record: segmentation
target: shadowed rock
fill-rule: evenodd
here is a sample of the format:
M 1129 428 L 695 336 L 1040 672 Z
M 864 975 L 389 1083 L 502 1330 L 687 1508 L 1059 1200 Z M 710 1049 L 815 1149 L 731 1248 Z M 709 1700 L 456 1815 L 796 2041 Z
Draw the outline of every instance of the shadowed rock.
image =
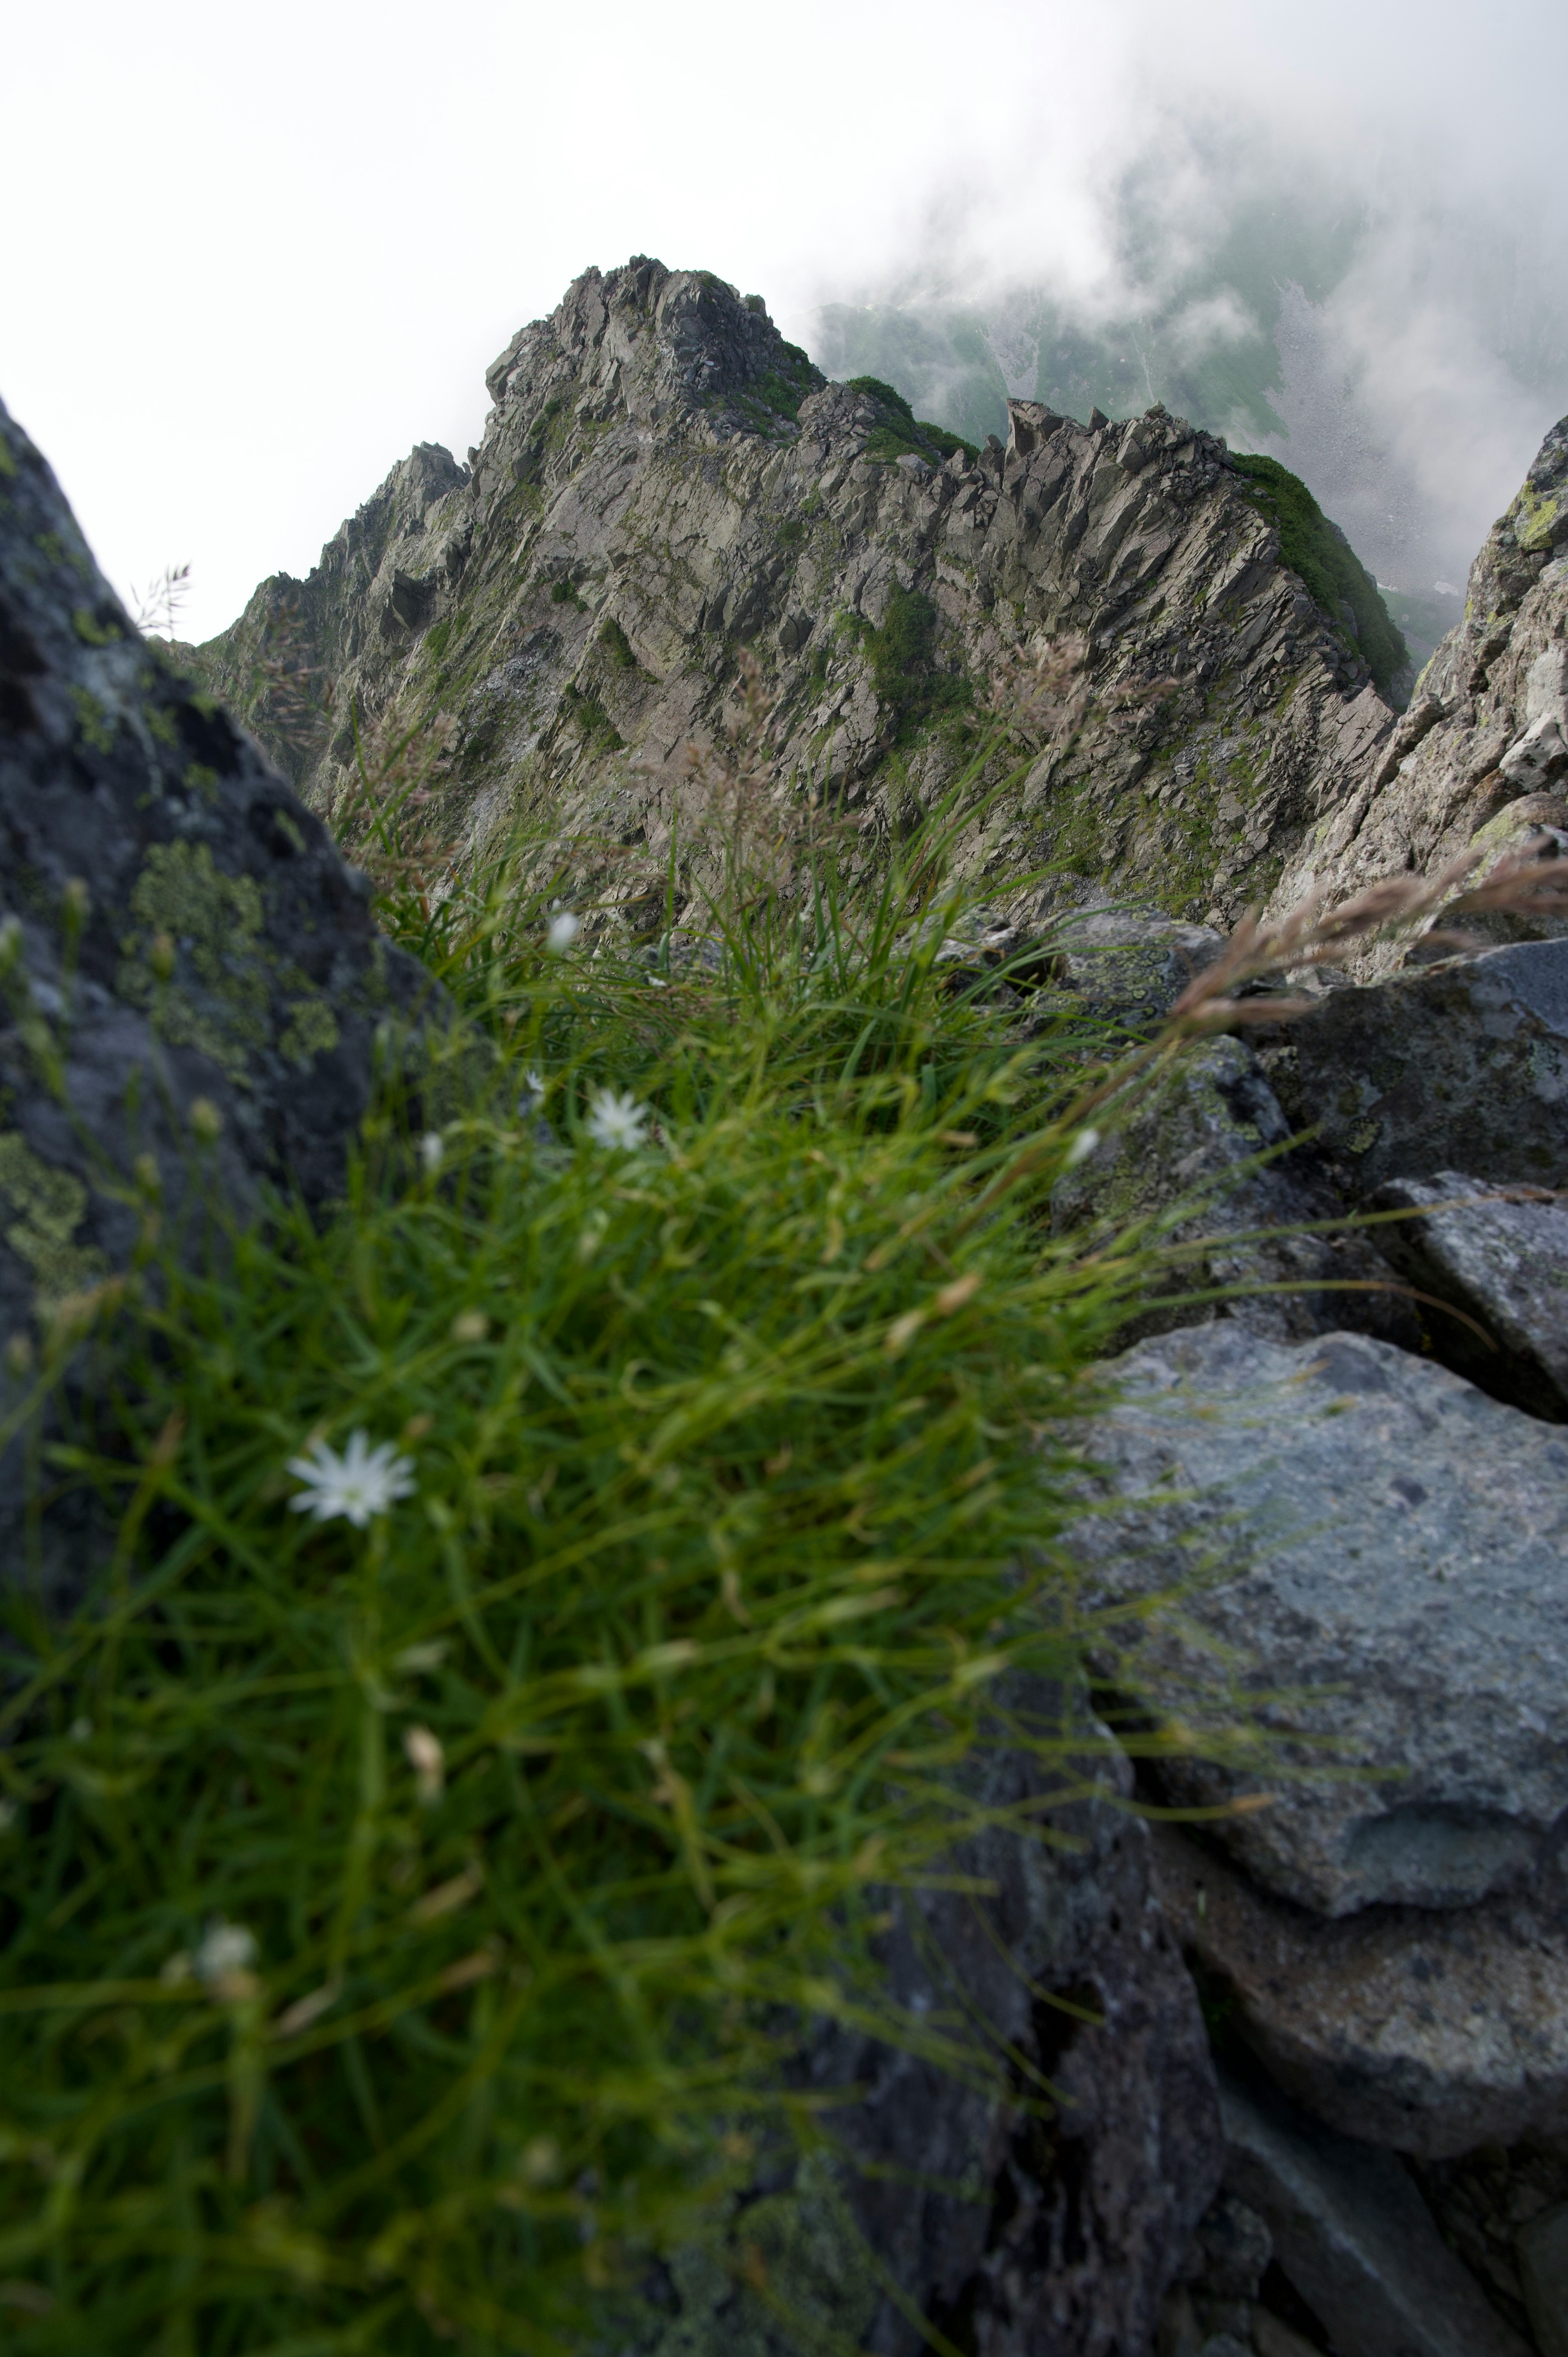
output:
M 1374 1907 L 1332 1922 L 1261 1889 L 1217 1846 L 1162 1825 L 1154 1835 L 1156 1888 L 1176 1935 L 1232 2002 L 1231 2020 L 1282 2085 L 1322 2119 L 1348 2135 L 1430 2158 L 1568 2133 L 1568 1869 L 1553 1858 L 1526 1890 L 1457 1909 Z
M 1386 1255 L 1423 1289 L 1459 1307 L 1485 1327 L 1494 1348 L 1456 1320 L 1446 1321 L 1444 1361 L 1493 1394 L 1553 1421 L 1568 1421 L 1568 1200 L 1527 1189 L 1501 1189 L 1446 1170 L 1430 1181 L 1392 1179 L 1373 1197 L 1373 1208 L 1419 1211 L 1423 1215 L 1378 1231 Z
M 1529 2357 L 1525 2344 L 1494 2311 L 1458 2260 L 1447 2250 L 1418 2190 L 1392 2155 L 1337 2135 L 1265 2092 L 1225 2081 L 1220 2093 L 1228 2143 L 1227 2188 L 1265 2218 L 1287 2277 L 1327 2328 L 1337 2357 Z
M 1388 1179 L 1428 1179 L 1441 1170 L 1475 1171 L 1491 1184 L 1518 1180 L 1552 1189 L 1568 1179 L 1568 940 L 1523 943 L 1388 977 L 1372 987 L 1333 989 L 1293 1028 L 1294 1077 L 1285 1094 L 1292 1119 L 1316 1125 L 1323 1148 L 1342 1168 L 1348 1192 L 1363 1200 Z
M 213 699 L 168 669 L 142 640 L 96 566 L 46 461 L 0 407 L 0 1345 L 10 1340 L 5 1405 L 16 1404 L 27 1355 L 62 1308 L 129 1264 L 149 1203 L 177 1229 L 212 1192 L 228 1217 L 253 1217 L 269 1185 L 322 1204 L 341 1186 L 348 1146 L 371 1097 L 374 1033 L 389 1017 L 404 1026 L 432 1004 L 430 978 L 376 931 L 365 880 L 346 866 L 322 826 Z M 0 1460 L 0 1536 L 9 1532 L 21 1500 L 16 1447 Z

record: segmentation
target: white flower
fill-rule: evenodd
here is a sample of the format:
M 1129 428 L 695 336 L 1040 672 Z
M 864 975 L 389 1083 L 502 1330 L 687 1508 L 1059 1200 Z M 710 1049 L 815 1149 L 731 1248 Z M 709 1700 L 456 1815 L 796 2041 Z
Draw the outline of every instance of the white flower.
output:
M 563 955 L 575 940 L 581 929 L 579 918 L 564 909 L 551 918 L 546 937 L 546 950 L 553 955 Z
M 429 1174 L 433 1175 L 440 1169 L 445 1157 L 445 1144 L 440 1133 L 429 1132 L 421 1138 L 419 1151 L 424 1168 Z
M 440 1799 L 444 1788 L 445 1757 L 443 1746 L 433 1731 L 422 1726 L 412 1726 L 404 1731 L 403 1741 L 405 1753 L 415 1771 L 418 1798 L 424 1805 L 431 1805 Z
M 1070 1143 L 1064 1159 L 1064 1169 L 1073 1169 L 1094 1153 L 1101 1141 L 1101 1133 L 1091 1126 L 1080 1129 Z
M 306 1456 L 288 1459 L 286 1467 L 306 1487 L 289 1501 L 292 1511 L 313 1513 L 320 1522 L 343 1515 L 357 1528 L 366 1528 L 371 1517 L 413 1491 L 416 1486 L 413 1459 L 396 1455 L 393 1443 L 382 1443 L 371 1451 L 364 1430 L 355 1429 L 341 1457 L 318 1439 Z
M 628 1092 L 620 1094 L 602 1090 L 596 1092 L 591 1102 L 587 1124 L 588 1133 L 596 1144 L 610 1149 L 637 1150 L 644 1142 L 649 1118 L 648 1111 Z
M 542 1076 L 535 1071 L 531 1069 L 524 1075 L 525 1087 L 532 1097 L 542 1097 L 545 1092 L 546 1084 Z
M 197 1975 L 209 1985 L 249 1969 L 256 1955 L 256 1943 L 252 1934 L 242 1925 L 229 1923 L 223 1917 L 212 1917 L 192 1960 Z

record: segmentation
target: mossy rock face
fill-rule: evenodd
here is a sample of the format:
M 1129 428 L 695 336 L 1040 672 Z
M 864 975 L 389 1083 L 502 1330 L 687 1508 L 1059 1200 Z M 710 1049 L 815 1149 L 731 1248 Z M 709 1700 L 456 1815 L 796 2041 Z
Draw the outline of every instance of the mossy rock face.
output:
M 415 1028 L 434 1013 L 428 977 L 376 933 L 366 885 L 347 868 L 324 829 L 217 705 L 142 641 L 96 568 L 46 462 L 0 408 L 0 812 L 11 853 L 0 881 L 0 1348 L 15 1342 L 18 1364 L 49 1319 L 128 1265 L 149 1187 L 176 1230 L 214 1184 L 226 1216 L 254 1216 L 270 1184 L 323 1201 L 341 1188 L 349 1146 L 371 1093 L 374 1028 L 383 1020 Z M 20 1504 L 16 1450 L 0 1462 L 0 1547 Z
M 1404 640 L 1387 611 L 1374 577 L 1356 556 L 1346 536 L 1326 517 L 1305 485 L 1276 460 L 1266 457 L 1236 454 L 1231 462 L 1253 488 L 1252 496 L 1279 527 L 1281 559 L 1300 576 L 1314 600 L 1334 628 L 1349 638 L 1367 662 L 1378 687 L 1386 692 L 1410 662 Z

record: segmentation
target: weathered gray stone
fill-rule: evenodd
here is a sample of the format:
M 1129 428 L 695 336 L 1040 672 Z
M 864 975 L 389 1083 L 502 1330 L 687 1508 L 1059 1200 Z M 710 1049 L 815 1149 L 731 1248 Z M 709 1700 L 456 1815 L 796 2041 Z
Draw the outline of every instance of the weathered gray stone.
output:
M 1364 1197 L 1392 1178 L 1425 1179 L 1443 1170 L 1475 1170 L 1490 1182 L 1522 1181 L 1552 1188 L 1568 1179 L 1568 940 L 1519 944 L 1393 975 L 1369 987 L 1334 990 L 1293 1027 L 1296 1092 L 1284 1096 L 1292 1119 L 1313 1125 L 1355 1192 Z
M 1444 1320 L 1440 1342 L 1444 1361 L 1489 1392 L 1541 1416 L 1568 1421 L 1568 1199 L 1529 1189 L 1504 1189 L 1445 1170 L 1431 1180 L 1394 1179 L 1377 1190 L 1371 1209 L 1426 1209 L 1423 1217 L 1397 1222 L 1379 1232 L 1384 1255 L 1422 1288 L 1480 1320 L 1493 1340 L 1493 1349 L 1458 1320 Z
M 1163 1020 L 1191 981 L 1215 961 L 1223 947 L 1223 937 L 1210 926 L 1181 922 L 1150 907 L 1112 903 L 1087 906 L 1057 918 L 1047 938 L 1058 958 L 1058 987 L 1099 1018 L 1135 1031 L 1148 1030 Z
M 1225 1822 L 1220 1833 L 1257 1880 L 1323 1915 L 1340 1916 L 1377 1902 L 1453 1908 L 1529 1880 L 1568 1803 L 1568 1436 L 1486 1395 L 1449 1371 L 1357 1334 L 1282 1347 L 1228 1321 L 1149 1340 L 1114 1365 L 1123 1398 L 1083 1439 L 1119 1496 L 1074 1534 L 1113 1598 L 1182 1592 L 1115 1656 L 1102 1639 L 1107 1673 L 1144 1696 L 1192 1747 L 1158 1762 L 1171 1797 L 1208 1807 L 1272 1791 L 1273 1801 Z M 1259 1749 L 1251 1758 L 1222 1731 L 1248 1711 Z
M 1563 794 L 1568 775 L 1562 742 L 1568 728 L 1568 679 L 1563 665 L 1568 619 L 1568 418 L 1549 432 L 1517 497 L 1493 529 L 1470 570 L 1464 619 L 1444 639 L 1417 683 L 1411 709 L 1396 732 L 1348 764 L 1323 796 L 1318 822 L 1283 868 L 1269 908 L 1279 913 L 1316 891 L 1333 903 L 1389 876 L 1434 872 L 1472 847 L 1491 860 L 1519 832 L 1498 819 L 1523 798 Z M 1367 944 L 1350 968 L 1362 979 L 1391 970 L 1402 954 L 1398 942 Z M 1550 937 L 1564 930 L 1562 917 L 1506 920 L 1518 936 Z M 1444 1157 L 1466 1168 L 1466 1156 Z
M 151 1198 L 175 1232 L 214 1189 L 227 1216 L 252 1216 L 266 1184 L 295 1189 L 317 1203 L 341 1185 L 348 1145 L 370 1099 L 376 1027 L 408 1020 L 441 1001 L 427 974 L 377 933 L 366 882 L 345 866 L 324 829 L 212 700 L 154 659 L 101 576 L 46 462 L 0 407 L 0 1341 L 27 1346 L 62 1307 L 129 1263 Z M 0 1469 L 0 1547 L 8 1544 L 22 1478 L 15 1448 Z M 0 1371 L 0 1405 L 21 1377 Z
M 1221 2101 L 1228 2147 L 1226 2186 L 1266 2219 L 1283 2271 L 1330 2333 L 1337 2357 L 1528 2357 L 1525 2344 L 1491 2308 L 1472 2277 L 1446 2248 L 1413 2182 L 1394 2156 L 1343 2136 L 1294 2111 L 1282 2098 L 1222 2077 Z
M 1352 763 L 1381 745 L 1395 719 L 1341 631 L 1279 559 L 1279 536 L 1217 440 L 1159 411 L 1138 423 L 1075 422 L 1016 402 L 1008 446 L 972 461 L 942 448 L 874 393 L 824 382 L 766 317 L 714 277 L 642 258 L 577 280 L 551 317 L 521 329 L 487 375 L 495 405 L 467 468 L 424 446 L 329 542 L 309 579 L 263 584 L 239 623 L 201 651 L 211 684 L 235 701 L 316 807 L 330 809 L 352 783 L 351 704 L 370 723 L 440 709 L 456 726 L 442 813 L 456 834 L 536 816 L 559 838 L 607 836 L 621 847 L 601 878 L 635 933 L 659 920 L 676 812 L 680 888 L 695 856 L 685 747 L 713 741 L 733 707 L 736 640 L 762 663 L 781 780 L 843 798 L 859 824 L 857 857 L 878 859 L 954 782 L 977 743 L 961 711 L 934 726 L 959 673 L 976 688 L 975 717 L 1000 665 L 1042 640 L 1081 643 L 1087 699 L 1069 732 L 1024 723 L 985 774 L 998 796 L 960 831 L 956 868 L 975 888 L 1055 866 L 1064 904 L 1110 885 L 1198 916 L 1260 899 Z M 259 672 L 269 644 L 333 686 L 331 706 L 295 728 Z M 909 593 L 929 601 L 916 626 L 893 666 L 871 636 Z
M 1520 2277 L 1530 2322 L 1543 2357 L 1568 2357 L 1568 2203 L 1530 2221 L 1521 2231 L 1518 2242 Z
M 1052 1222 L 1058 1231 L 1120 1232 L 1141 1223 L 1150 1240 L 1183 1247 L 1183 1254 L 1154 1285 L 1152 1303 L 1128 1322 L 1122 1340 L 1225 1318 L 1279 1340 L 1347 1328 L 1373 1331 L 1404 1348 L 1419 1348 L 1423 1330 L 1394 1273 L 1367 1236 L 1346 1225 L 1326 1232 L 1265 1233 L 1344 1219 L 1344 1206 L 1319 1156 L 1291 1147 L 1291 1127 L 1252 1051 L 1235 1037 L 1219 1037 L 1185 1049 L 1152 1080 L 1146 1076 L 1096 1116 L 1103 1135 L 1097 1150 L 1059 1182 L 1053 1197 Z M 1188 1297 L 1252 1286 L 1222 1301 Z
M 1523 1890 L 1455 1910 L 1377 1906 L 1331 1922 L 1258 1889 L 1217 1844 L 1161 1825 L 1154 1835 L 1155 1877 L 1165 1910 L 1185 1949 L 1233 1999 L 1233 2021 L 1279 2083 L 1323 2120 L 1348 2134 L 1430 2159 L 1538 2136 L 1568 2134 L 1568 1871 L 1559 1855 Z

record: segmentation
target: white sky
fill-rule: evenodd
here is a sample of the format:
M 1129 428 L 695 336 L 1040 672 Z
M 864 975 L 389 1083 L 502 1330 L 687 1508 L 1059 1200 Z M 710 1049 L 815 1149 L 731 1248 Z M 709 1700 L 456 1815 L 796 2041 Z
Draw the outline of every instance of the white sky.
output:
M 1195 169 L 1183 126 L 1198 118 L 1240 129 L 1279 167 L 1292 156 L 1401 210 L 1402 256 L 1421 231 L 1404 190 L 1562 229 L 1568 199 L 1552 187 L 1554 109 L 1568 81 L 1568 9 L 1552 0 L 989 0 L 962 8 L 801 0 L 786 11 L 677 0 L 548 9 L 527 1 L 163 0 L 154 11 L 78 0 L 13 14 L 6 32 L 0 199 L 6 229 L 0 394 L 52 461 L 105 568 L 123 588 L 186 560 L 194 571 L 182 631 L 199 639 L 225 625 L 268 572 L 306 572 L 326 539 L 418 438 L 466 451 L 484 419 L 483 369 L 520 324 L 552 308 L 577 270 L 645 251 L 763 293 L 785 330 L 808 342 L 813 307 L 939 264 L 965 280 L 1049 280 L 1090 300 L 1114 295 L 1105 211 L 1116 171 L 1150 151 L 1169 156 L 1173 231 L 1200 235 L 1225 188 Z M 1451 406 L 1490 398 L 1485 369 L 1469 393 L 1462 319 L 1448 329 L 1434 328 L 1391 367 L 1390 401 L 1414 395 L 1439 344 Z M 1521 412 L 1487 460 L 1504 504 L 1540 427 Z M 1539 300 L 1568 312 L 1568 289 L 1550 274 Z

